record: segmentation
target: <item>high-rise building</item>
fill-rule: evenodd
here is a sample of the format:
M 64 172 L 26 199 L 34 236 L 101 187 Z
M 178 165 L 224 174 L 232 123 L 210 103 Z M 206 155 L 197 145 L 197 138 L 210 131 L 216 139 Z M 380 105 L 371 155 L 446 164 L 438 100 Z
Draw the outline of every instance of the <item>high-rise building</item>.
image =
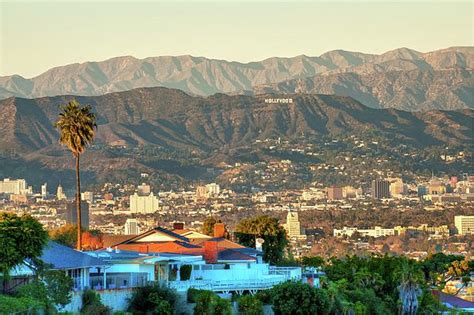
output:
M 459 235 L 474 235 L 474 216 L 466 216 L 460 215 L 462 216 L 455 216 L 454 219 L 455 226 Z
M 77 224 L 77 213 L 76 202 L 71 202 L 67 204 L 66 215 L 66 222 L 69 224 Z M 81 201 L 81 225 L 84 229 L 88 229 L 89 227 L 89 204 L 85 201 Z
M 63 193 L 63 189 L 61 185 L 58 185 L 57 192 L 56 194 L 57 200 L 66 200 L 67 198 L 64 192 Z
M 124 234 L 127 235 L 136 235 L 140 234 L 140 229 L 139 229 L 137 220 L 132 218 L 130 218 L 126 220 L 124 227 Z
M 207 184 L 206 187 L 208 197 L 211 197 L 216 196 L 220 194 L 220 186 L 218 184 L 214 183 L 209 183 L 211 184 Z
M 41 194 L 42 198 L 46 198 L 48 195 L 47 187 L 47 183 L 43 183 L 45 184 L 41 185 Z
M 390 198 L 390 184 L 387 180 L 377 179 L 372 181 L 372 198 L 375 199 L 383 199 Z
M 27 194 L 28 190 L 26 182 L 24 179 L 16 179 L 16 180 L 8 178 L 6 178 L 2 181 L 0 181 L 0 193 L 9 194 Z
M 327 196 L 328 200 L 339 200 L 343 199 L 343 188 L 341 187 L 332 186 L 327 188 Z
M 287 215 L 286 223 L 284 226 L 286 230 L 289 237 L 301 237 L 301 228 L 298 216 L 298 213 L 290 210 Z
M 141 196 L 136 193 L 135 194 L 130 196 L 130 209 L 131 213 L 153 213 L 157 210 L 159 206 L 159 202 L 157 197 L 155 197 L 152 191 L 149 195 L 145 196 Z

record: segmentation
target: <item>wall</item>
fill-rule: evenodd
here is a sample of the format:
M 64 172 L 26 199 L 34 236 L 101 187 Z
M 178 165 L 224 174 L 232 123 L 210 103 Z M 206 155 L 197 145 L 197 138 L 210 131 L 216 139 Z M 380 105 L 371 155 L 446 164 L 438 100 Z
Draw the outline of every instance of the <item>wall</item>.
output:
M 111 290 L 107 290 L 95 291 L 100 295 L 102 303 L 107 306 L 111 307 L 113 311 L 123 311 L 127 309 L 128 305 L 128 299 L 132 296 L 133 289 L 115 289 Z M 79 312 L 82 306 L 82 292 L 73 292 L 72 299 L 70 304 L 66 305 L 67 306 L 59 311 Z

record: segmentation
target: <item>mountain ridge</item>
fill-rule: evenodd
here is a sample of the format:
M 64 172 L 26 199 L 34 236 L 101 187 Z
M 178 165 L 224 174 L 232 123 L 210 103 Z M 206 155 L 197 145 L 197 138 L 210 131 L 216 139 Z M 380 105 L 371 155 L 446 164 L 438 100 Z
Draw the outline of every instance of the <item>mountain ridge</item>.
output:
M 430 73 L 446 69 L 461 69 L 471 72 L 474 67 L 474 47 L 452 47 L 425 53 L 421 53 L 407 48 L 397 49 L 378 55 L 339 50 L 335 50 L 313 57 L 302 55 L 291 57 L 272 57 L 262 60 L 245 63 L 185 55 L 150 57 L 139 59 L 132 56 L 114 57 L 106 60 L 71 64 L 52 68 L 41 74 L 29 79 L 16 75 L 0 77 L 0 99 L 16 96 L 30 98 L 69 94 L 91 96 L 130 90 L 135 88 L 159 86 L 180 89 L 192 95 L 208 96 L 217 93 L 239 93 L 246 90 L 253 90 L 256 86 L 276 84 L 297 79 L 329 75 L 343 75 L 347 73 L 363 74 L 386 73 L 396 70 L 403 71 L 417 70 Z M 404 104 L 394 103 L 390 107 L 409 109 Z M 471 107 L 464 101 L 455 100 L 464 107 Z M 418 103 L 412 104 L 411 110 L 418 110 Z M 373 107 L 384 107 L 380 104 L 366 104 Z M 472 81 L 467 81 L 468 87 L 472 87 Z M 444 92 L 439 90 L 440 95 Z

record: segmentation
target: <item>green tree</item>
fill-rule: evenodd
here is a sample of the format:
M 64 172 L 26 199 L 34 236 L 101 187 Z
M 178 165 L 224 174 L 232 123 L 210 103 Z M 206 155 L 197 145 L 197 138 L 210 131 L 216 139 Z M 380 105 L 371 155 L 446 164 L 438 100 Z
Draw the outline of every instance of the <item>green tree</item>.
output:
M 0 271 L 2 275 L 4 283 L 4 292 L 6 292 L 8 276 L 11 269 L 20 264 L 29 261 L 33 264 L 39 263 L 39 257 L 48 240 L 48 235 L 39 222 L 30 216 L 26 215 L 22 216 L 18 216 L 12 213 L 1 212 L 0 215 Z
M 95 130 L 97 127 L 95 114 L 92 113 L 92 107 L 89 105 L 81 106 L 77 101 L 73 100 L 68 103 L 68 104 L 60 106 L 60 110 L 59 117 L 55 124 L 55 128 L 59 129 L 60 137 L 59 142 L 63 145 L 67 146 L 74 156 L 76 164 L 76 196 L 77 218 L 77 249 L 82 251 L 81 222 L 81 211 L 80 178 L 80 155 L 84 152 L 87 145 L 91 144 L 95 135 Z
M 177 298 L 175 291 L 164 286 L 156 285 L 147 285 L 147 286 L 136 288 L 132 295 L 130 299 L 128 311 L 133 313 L 137 315 L 144 314 L 173 314 L 171 313 L 166 313 L 170 310 L 173 310 L 175 306 Z
M 235 234 L 239 243 L 245 246 L 254 248 L 256 238 L 261 238 L 264 240 L 263 247 L 263 257 L 265 261 L 274 264 L 278 263 L 284 256 L 284 252 L 285 248 L 288 244 L 288 242 L 284 228 L 280 225 L 278 219 L 264 215 L 265 216 L 260 216 L 241 220 L 237 225 Z
M 331 307 L 330 301 L 326 291 L 321 289 L 314 288 L 309 285 L 298 282 L 285 282 L 272 288 L 273 300 L 273 309 L 276 314 L 292 314 L 296 315 L 311 314 L 317 315 L 322 314 L 329 314 Z
M 209 236 L 213 236 L 214 234 L 214 226 L 216 223 L 220 223 L 221 221 L 211 216 L 209 216 L 203 221 L 203 225 L 201 229 L 201 233 L 202 233 Z
M 67 224 L 65 225 L 60 227 L 49 231 L 49 235 L 51 239 L 61 244 L 72 248 L 76 247 L 77 239 L 77 226 L 76 226 L 72 224 Z
M 398 288 L 399 292 L 399 297 L 401 305 L 401 314 L 415 315 L 417 312 L 419 307 L 419 303 L 418 298 L 423 294 L 420 284 L 422 276 L 421 271 L 416 269 L 415 263 L 411 261 L 405 260 L 401 266 L 397 273 L 400 279 L 400 284 Z
M 307 267 L 319 267 L 323 266 L 325 261 L 324 260 L 322 257 L 318 256 L 305 256 L 301 258 L 301 265 Z

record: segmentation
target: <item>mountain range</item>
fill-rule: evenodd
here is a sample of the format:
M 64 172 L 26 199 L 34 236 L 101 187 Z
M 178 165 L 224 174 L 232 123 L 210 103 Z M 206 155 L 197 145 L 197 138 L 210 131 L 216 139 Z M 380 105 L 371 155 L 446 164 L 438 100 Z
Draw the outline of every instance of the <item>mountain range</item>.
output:
M 282 137 L 288 139 L 295 139 L 301 136 L 342 135 L 359 135 L 370 131 L 392 142 L 423 147 L 428 145 L 449 143 L 450 145 L 471 143 L 473 139 L 472 126 L 474 111 L 469 109 L 458 111 L 447 111 L 409 112 L 392 109 L 372 109 L 349 97 L 330 95 L 301 94 L 263 95 L 254 96 L 217 94 L 207 97 L 191 96 L 178 89 L 156 88 L 142 88 L 96 96 L 60 96 L 31 99 L 13 97 L 0 101 L 0 152 L 4 153 L 13 148 L 18 152 L 29 153 L 57 146 L 58 134 L 52 125 L 58 116 L 58 105 L 75 98 L 82 104 L 91 104 L 98 117 L 97 144 L 109 145 L 119 143 L 132 147 L 143 145 L 155 145 L 175 149 L 186 149 L 204 152 L 220 151 L 224 148 L 235 148 L 248 145 L 259 139 Z
M 79 63 L 53 68 L 33 78 L 27 79 L 17 75 L 0 77 L 0 100 L 12 97 L 34 98 L 47 96 L 68 95 L 94 96 L 146 87 L 164 87 L 178 89 L 195 96 L 209 96 L 216 93 L 238 94 L 285 93 L 299 93 L 332 94 L 343 96 L 349 96 L 370 107 L 377 108 L 394 108 L 412 111 L 435 109 L 451 109 L 474 108 L 474 47 L 454 47 L 426 53 L 421 53 L 404 47 L 378 55 L 340 50 L 330 51 L 316 58 L 303 55 L 290 58 L 274 57 L 257 62 L 243 63 L 189 56 L 167 56 L 139 59 L 129 56 L 112 58 L 104 61 Z

